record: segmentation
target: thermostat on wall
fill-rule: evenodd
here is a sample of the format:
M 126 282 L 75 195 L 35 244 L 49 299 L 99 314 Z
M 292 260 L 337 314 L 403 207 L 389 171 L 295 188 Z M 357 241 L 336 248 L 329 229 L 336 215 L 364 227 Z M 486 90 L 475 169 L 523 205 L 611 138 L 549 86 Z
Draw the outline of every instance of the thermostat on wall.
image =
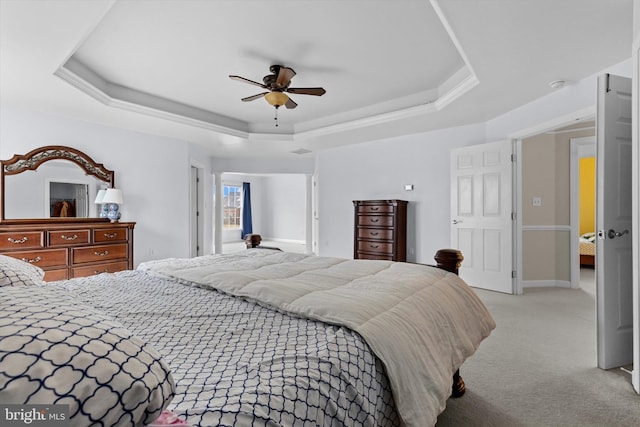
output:
M 404 186 L 404 190 L 407 191 L 412 191 L 414 188 L 413 184 L 408 184 Z

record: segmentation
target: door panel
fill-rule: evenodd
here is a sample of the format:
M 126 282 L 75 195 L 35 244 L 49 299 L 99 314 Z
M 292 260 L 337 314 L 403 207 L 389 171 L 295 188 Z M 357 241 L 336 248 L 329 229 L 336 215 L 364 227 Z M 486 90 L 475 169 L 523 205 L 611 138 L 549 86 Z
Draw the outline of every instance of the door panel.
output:
M 631 223 L 632 219 L 631 167 L 631 79 L 610 75 L 600 76 L 598 83 L 597 148 L 597 169 L 596 222 L 598 233 L 596 252 L 597 324 L 598 354 L 598 367 L 607 369 L 632 363 L 633 353 L 632 272 Z
M 509 140 L 454 149 L 451 155 L 451 210 L 452 214 L 451 237 L 451 246 L 461 249 L 464 259 L 459 275 L 472 286 L 507 293 L 513 293 L 512 265 L 513 260 L 512 247 L 512 162 L 511 157 L 512 145 Z

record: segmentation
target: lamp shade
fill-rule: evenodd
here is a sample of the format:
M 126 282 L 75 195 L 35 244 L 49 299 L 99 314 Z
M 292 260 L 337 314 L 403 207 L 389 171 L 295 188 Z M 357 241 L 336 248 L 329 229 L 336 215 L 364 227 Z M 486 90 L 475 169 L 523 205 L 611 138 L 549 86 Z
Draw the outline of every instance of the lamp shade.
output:
M 284 93 L 275 91 L 273 92 L 266 93 L 264 97 L 270 105 L 278 107 L 286 104 L 289 99 L 289 97 Z
M 106 189 L 100 189 L 97 194 L 94 203 L 97 204 L 102 204 L 106 191 Z
M 113 188 L 111 189 L 107 189 L 105 193 L 103 200 L 102 198 L 102 203 L 109 204 L 116 204 L 120 205 L 123 204 L 122 190 Z

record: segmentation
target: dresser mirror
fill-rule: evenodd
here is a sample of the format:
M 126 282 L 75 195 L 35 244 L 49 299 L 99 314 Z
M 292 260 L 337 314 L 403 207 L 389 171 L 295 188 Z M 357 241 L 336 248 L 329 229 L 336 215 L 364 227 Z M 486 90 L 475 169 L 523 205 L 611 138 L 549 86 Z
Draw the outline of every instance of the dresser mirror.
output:
M 4 223 L 33 219 L 53 221 L 88 221 L 103 220 L 98 218 L 100 207 L 93 202 L 99 189 L 114 187 L 114 171 L 107 169 L 80 150 L 63 146 L 43 146 L 23 155 L 14 155 L 11 159 L 0 161 L 0 221 Z

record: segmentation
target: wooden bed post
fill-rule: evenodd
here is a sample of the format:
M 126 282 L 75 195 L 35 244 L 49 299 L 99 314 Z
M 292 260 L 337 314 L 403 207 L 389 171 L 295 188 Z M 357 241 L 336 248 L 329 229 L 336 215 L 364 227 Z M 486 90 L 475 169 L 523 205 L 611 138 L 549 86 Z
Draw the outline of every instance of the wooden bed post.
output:
M 453 249 L 440 249 L 434 257 L 436 261 L 438 267 L 445 270 L 453 273 L 458 275 L 458 270 L 464 258 L 459 250 Z
M 457 274 L 462 262 L 464 258 L 459 250 L 453 249 L 442 249 L 437 252 L 434 258 L 436 261 L 438 267 L 447 271 Z M 451 397 L 457 398 L 465 394 L 465 385 L 460 375 L 459 369 L 453 374 L 453 380 Z

